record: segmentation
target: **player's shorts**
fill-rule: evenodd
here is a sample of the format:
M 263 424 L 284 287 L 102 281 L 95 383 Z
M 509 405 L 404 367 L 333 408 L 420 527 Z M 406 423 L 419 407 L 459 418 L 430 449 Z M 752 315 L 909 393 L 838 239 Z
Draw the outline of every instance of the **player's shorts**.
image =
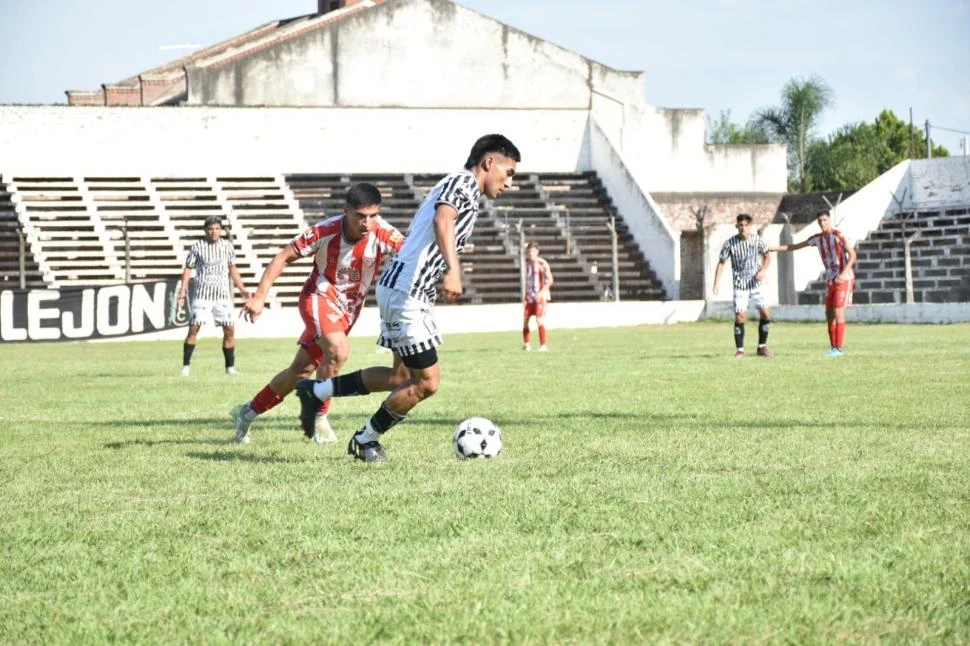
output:
M 827 286 L 825 302 L 826 309 L 831 309 L 844 308 L 852 304 L 852 294 L 854 286 L 854 279 L 850 279 L 846 281 L 836 282 L 829 282 Z
M 443 343 L 437 323 L 433 317 L 431 304 L 410 296 L 407 293 L 377 285 L 376 298 L 380 313 L 381 327 L 380 335 L 377 341 L 378 345 L 395 351 L 402 357 L 417 355 L 433 349 Z
M 546 303 L 543 300 L 531 303 L 525 303 L 524 310 L 524 317 L 527 318 L 534 316 L 537 318 L 543 317 Z
M 323 360 L 323 351 L 315 340 L 329 333 L 338 333 L 349 334 L 353 326 L 355 319 L 351 313 L 345 311 L 328 296 L 316 293 L 310 294 L 300 294 L 298 308 L 305 327 L 297 343 L 305 349 L 318 366 Z
M 761 287 L 759 286 L 749 290 L 743 290 L 735 289 L 734 294 L 734 311 L 737 313 L 747 312 L 749 304 L 758 309 L 767 308 L 767 303 L 764 297 Z
M 210 300 L 194 299 L 190 306 L 190 314 L 189 325 L 201 325 L 211 318 L 217 326 L 234 326 L 234 307 L 231 300 L 222 300 L 214 301 Z

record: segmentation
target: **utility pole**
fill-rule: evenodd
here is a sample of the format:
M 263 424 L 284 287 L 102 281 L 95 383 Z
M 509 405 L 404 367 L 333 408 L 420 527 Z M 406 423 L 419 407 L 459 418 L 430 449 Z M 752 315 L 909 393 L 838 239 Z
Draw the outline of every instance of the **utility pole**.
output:
M 930 133 L 930 122 L 928 118 L 925 123 L 926 139 L 927 153 L 926 155 L 927 159 L 932 158 L 932 153 Z
M 912 108 L 909 109 L 910 123 L 910 138 L 909 155 L 909 159 L 913 159 L 915 154 L 915 130 L 913 120 L 913 112 Z

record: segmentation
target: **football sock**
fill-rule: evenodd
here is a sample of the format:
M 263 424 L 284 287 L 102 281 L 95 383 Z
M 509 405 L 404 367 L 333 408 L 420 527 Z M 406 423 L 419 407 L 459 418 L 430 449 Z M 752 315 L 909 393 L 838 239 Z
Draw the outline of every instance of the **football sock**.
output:
M 736 322 L 734 326 L 734 336 L 737 350 L 743 350 L 744 346 L 745 327 L 743 323 L 738 323 Z
M 196 346 L 193 344 L 183 343 L 183 366 L 189 366 L 190 364 L 191 358 Z
M 766 345 L 770 327 L 770 319 L 764 318 L 759 320 L 759 341 L 758 339 L 759 346 L 764 346 Z
M 836 330 L 836 322 L 831 320 L 828 324 L 828 331 L 830 342 L 830 347 L 837 347 L 836 338 L 837 335 Z
M 225 368 L 229 368 L 234 366 L 234 347 L 229 348 L 223 347 L 222 349 L 224 357 L 225 364 Z
M 334 396 L 334 391 L 333 382 L 335 378 L 329 378 L 329 379 L 314 381 L 313 394 L 322 401 L 329 399 Z
M 267 384 L 251 401 L 249 406 L 256 415 L 261 414 L 271 409 L 280 403 L 284 398 L 271 389 Z
M 331 404 L 333 400 L 332 398 L 327 398 L 329 399 L 324 400 L 320 408 L 320 414 L 327 415 L 329 411 Z
M 538 326 L 538 329 L 540 345 L 546 345 L 547 341 L 547 335 L 545 325 Z
M 523 340 L 525 344 L 526 344 L 530 343 L 531 339 L 531 335 L 530 328 L 527 326 L 523 328 Z
M 371 393 L 364 385 L 362 371 L 359 370 L 346 375 L 342 375 L 332 378 L 332 388 L 333 396 L 340 397 L 349 396 L 366 395 Z
M 835 340 L 834 347 L 841 349 L 843 345 L 844 338 L 846 326 L 846 322 L 837 322 L 835 326 Z
M 386 432 L 391 428 L 405 419 L 405 415 L 400 415 L 390 411 L 383 403 L 378 410 L 369 420 L 364 428 L 355 437 L 358 443 L 362 444 L 373 441 L 379 441 L 381 435 Z

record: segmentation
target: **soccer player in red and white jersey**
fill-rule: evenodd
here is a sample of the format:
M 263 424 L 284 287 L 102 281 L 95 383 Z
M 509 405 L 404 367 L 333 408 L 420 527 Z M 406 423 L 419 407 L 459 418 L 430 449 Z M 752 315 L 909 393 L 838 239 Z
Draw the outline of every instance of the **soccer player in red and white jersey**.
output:
M 343 213 L 310 226 L 279 251 L 265 269 L 256 292 L 245 304 L 242 315 L 254 322 L 260 315 L 271 287 L 287 265 L 301 258 L 313 256 L 313 268 L 300 294 L 298 307 L 306 328 L 298 340 L 299 348 L 290 366 L 279 373 L 247 403 L 234 407 L 231 413 L 236 425 L 236 442 L 250 443 L 250 429 L 256 417 L 278 405 L 294 388 L 297 382 L 316 373 L 321 380 L 337 375 L 349 356 L 348 335 L 361 311 L 369 286 L 380 270 L 383 257 L 399 250 L 405 237 L 380 217 L 381 194 L 378 188 L 368 183 L 356 183 L 347 191 Z M 311 439 L 319 443 L 333 442 L 337 439 L 327 419 L 330 399 L 321 406 Z
M 827 357 L 843 357 L 843 344 L 846 325 L 845 318 L 845 308 L 851 304 L 854 281 L 853 267 L 857 257 L 854 247 L 844 235 L 832 226 L 830 213 L 826 210 L 817 214 L 816 221 L 821 231 L 799 243 L 782 245 L 768 249 L 777 252 L 793 251 L 809 246 L 817 247 L 825 269 L 827 285 L 825 304 L 830 346 Z
M 529 242 L 526 248 L 525 272 L 526 276 L 524 299 L 523 344 L 523 351 L 531 351 L 529 321 L 534 316 L 536 320 L 540 344 L 539 351 L 547 351 L 547 334 L 543 318 L 546 304 L 551 298 L 550 289 L 553 283 L 553 278 L 551 270 L 547 261 L 539 256 L 539 245 L 535 242 Z

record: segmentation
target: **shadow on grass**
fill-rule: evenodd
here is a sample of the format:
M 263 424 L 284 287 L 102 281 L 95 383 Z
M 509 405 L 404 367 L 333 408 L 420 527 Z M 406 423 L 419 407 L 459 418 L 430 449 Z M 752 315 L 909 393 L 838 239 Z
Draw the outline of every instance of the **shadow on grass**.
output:
M 186 457 L 195 459 L 220 462 L 237 462 L 255 464 L 301 464 L 307 461 L 304 459 L 288 459 L 275 455 L 270 455 L 254 454 L 250 452 L 236 451 L 228 451 L 200 452 L 192 451 L 185 453 Z

